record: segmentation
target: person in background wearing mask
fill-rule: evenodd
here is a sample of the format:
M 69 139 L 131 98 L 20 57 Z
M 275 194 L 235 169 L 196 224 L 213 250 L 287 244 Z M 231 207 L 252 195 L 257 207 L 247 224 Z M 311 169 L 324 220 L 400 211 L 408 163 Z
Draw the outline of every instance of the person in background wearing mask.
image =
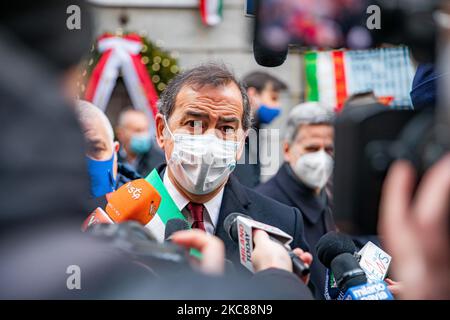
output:
M 316 243 L 324 234 L 335 229 L 329 204 L 329 200 L 325 188 L 333 170 L 334 137 L 333 120 L 333 113 L 316 102 L 307 102 L 293 108 L 289 115 L 284 144 L 284 154 L 285 162 L 274 177 L 265 183 L 257 187 L 256 191 L 280 202 L 299 209 L 303 216 L 305 223 L 305 237 L 310 246 L 314 259 L 312 267 L 316 272 L 311 273 L 311 281 L 319 288 L 322 298 L 325 278 L 325 267 L 318 261 L 315 250 Z
M 275 77 L 265 72 L 257 71 L 245 76 L 242 81 L 247 90 L 253 117 L 253 127 L 257 135 L 261 126 L 270 124 L 281 113 L 280 100 L 280 93 L 287 89 L 287 85 L 283 82 Z M 246 140 L 245 149 L 245 162 L 237 165 L 234 173 L 241 183 L 249 187 L 254 187 L 260 184 L 260 172 L 261 174 L 259 159 L 259 137 L 256 144 L 249 144 L 249 139 Z M 254 158 L 257 163 L 250 163 Z
M 153 169 L 165 161 L 164 155 L 158 146 L 154 142 L 150 133 L 150 125 L 148 117 L 143 111 L 132 109 L 121 112 L 118 120 L 118 124 L 116 128 L 117 137 L 121 145 L 121 148 L 119 152 L 119 162 L 126 163 L 143 177 L 147 176 Z
M 119 142 L 114 141 L 114 135 L 112 127 L 107 117 L 101 110 L 91 103 L 83 100 L 78 100 L 75 109 L 86 143 L 86 154 L 87 166 L 90 179 L 90 192 L 92 197 L 96 198 L 104 196 L 109 193 L 114 191 L 123 184 L 132 180 L 138 179 L 141 177 L 129 167 L 123 164 L 118 163 L 118 151 L 120 146 Z
M 184 214 L 193 228 L 198 228 L 215 235 L 225 242 L 226 258 L 231 260 L 237 269 L 249 273 L 239 262 L 239 247 L 229 237 L 223 226 L 224 219 L 231 213 L 237 212 L 250 216 L 256 220 L 279 228 L 293 237 L 292 248 L 300 247 L 307 252 L 309 248 L 303 237 L 303 224 L 302 217 L 298 209 L 289 207 L 259 194 L 241 184 L 231 173 L 235 169 L 236 163 L 242 154 L 244 140 L 251 123 L 250 107 L 246 91 L 227 68 L 218 64 L 210 63 L 196 67 L 178 75 L 170 82 L 160 98 L 158 112 L 155 118 L 156 124 L 157 143 L 164 150 L 168 165 L 159 166 L 158 171 L 168 192 L 180 211 Z

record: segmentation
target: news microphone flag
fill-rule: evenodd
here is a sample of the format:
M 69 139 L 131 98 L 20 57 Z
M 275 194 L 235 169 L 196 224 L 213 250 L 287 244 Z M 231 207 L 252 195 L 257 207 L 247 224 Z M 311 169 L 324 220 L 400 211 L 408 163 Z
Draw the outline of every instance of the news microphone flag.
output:
M 392 259 L 390 255 L 370 241 L 368 241 L 364 246 L 358 253 L 360 266 L 366 274 L 369 283 L 370 282 L 375 283 L 379 281 L 383 281 L 385 279 L 388 272 L 389 266 Z
M 147 224 L 145 226 L 156 239 L 160 242 L 164 242 L 165 228 L 168 221 L 172 219 L 180 219 L 187 220 L 184 216 L 180 211 L 171 197 L 164 185 L 156 169 L 154 169 L 145 179 L 149 184 L 154 187 L 161 197 L 161 202 L 160 200 L 159 206 L 152 220 Z
M 379 282 L 365 284 L 349 288 L 345 294 L 343 300 L 394 300 L 394 299 L 385 282 L 381 281 L 377 281 Z
M 268 233 L 271 238 L 275 239 L 280 243 L 285 246 L 289 246 L 293 238 L 288 234 L 278 228 L 250 219 L 244 216 L 237 216 L 236 221 L 237 226 L 236 227 L 237 234 L 239 246 L 239 251 L 240 261 L 242 265 L 252 272 L 255 272 L 251 258 L 253 250 L 253 231 L 257 229 L 262 230 Z
M 143 179 L 137 179 L 125 184 L 115 191 L 110 197 L 105 210 L 109 217 L 116 223 L 132 220 L 144 225 L 148 224 L 153 218 L 160 205 L 161 200 L 161 196 L 157 190 L 153 186 Z

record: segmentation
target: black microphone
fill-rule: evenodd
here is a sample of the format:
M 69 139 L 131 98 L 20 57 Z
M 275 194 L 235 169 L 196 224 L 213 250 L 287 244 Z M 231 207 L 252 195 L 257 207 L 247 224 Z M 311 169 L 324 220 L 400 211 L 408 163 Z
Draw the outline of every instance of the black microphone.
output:
M 317 254 L 319 261 L 326 267 L 332 271 L 339 289 L 346 292 L 349 288 L 367 283 L 367 279 L 364 271 L 360 267 L 358 262 L 354 256 L 356 249 L 356 247 L 352 240 L 349 236 L 335 232 L 330 232 L 321 237 L 316 246 Z
M 253 50 L 255 61 L 260 65 L 266 67 L 277 67 L 282 65 L 285 61 L 287 57 L 288 53 L 288 46 L 284 50 L 276 51 L 271 49 L 261 44 L 257 39 L 256 36 L 253 43 Z
M 367 279 L 364 271 L 360 268 L 359 264 L 356 259 L 352 254 L 348 253 L 342 253 L 336 257 L 332 260 L 330 268 L 335 278 L 337 286 L 344 292 L 347 292 L 350 288 L 365 284 L 367 283 Z
M 239 213 L 231 213 L 225 218 L 224 223 L 224 228 L 230 239 L 236 243 L 240 242 L 239 241 L 239 237 L 237 227 L 237 221 L 236 221 L 238 217 L 243 217 L 251 220 L 255 220 L 254 219 L 246 215 Z M 286 249 L 292 262 L 293 266 L 293 272 L 299 276 L 304 276 L 309 275 L 310 271 L 309 267 L 305 265 L 303 261 L 290 249 L 287 248 L 282 242 L 277 239 L 273 237 L 268 233 L 271 240 L 280 244 L 284 248 Z
M 337 256 L 343 253 L 347 253 L 354 254 L 357 250 L 357 249 L 352 239 L 348 236 L 337 232 L 331 231 L 324 235 L 320 238 L 316 245 L 316 250 L 318 258 L 325 267 L 329 269 L 331 265 L 331 261 Z
M 187 221 L 183 219 L 175 218 L 167 221 L 165 228 L 165 233 L 164 237 L 165 241 L 170 241 L 170 238 L 175 232 L 189 229 L 189 225 Z

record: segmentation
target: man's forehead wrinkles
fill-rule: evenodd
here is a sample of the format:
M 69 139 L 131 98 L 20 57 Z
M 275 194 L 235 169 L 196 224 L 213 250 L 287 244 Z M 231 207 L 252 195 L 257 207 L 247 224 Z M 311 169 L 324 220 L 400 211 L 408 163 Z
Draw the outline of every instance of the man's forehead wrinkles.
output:
M 219 99 L 221 100 L 215 99 L 216 100 L 210 99 L 196 99 L 194 100 L 186 101 L 184 102 L 186 107 L 194 108 L 194 109 L 198 108 L 199 109 L 203 107 L 204 108 L 217 107 L 227 107 L 229 106 L 238 107 L 237 103 L 235 103 L 232 101 L 225 99 Z
M 219 97 L 200 96 L 199 96 L 195 98 L 197 101 L 206 103 L 223 104 L 227 104 L 230 102 L 229 99 L 227 99 Z

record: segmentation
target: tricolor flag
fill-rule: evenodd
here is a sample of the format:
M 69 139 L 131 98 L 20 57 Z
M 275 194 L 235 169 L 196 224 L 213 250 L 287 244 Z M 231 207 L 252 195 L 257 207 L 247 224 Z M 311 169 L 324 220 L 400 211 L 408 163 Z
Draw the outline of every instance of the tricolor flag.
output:
M 186 220 L 186 217 L 182 214 L 169 194 L 162 181 L 156 169 L 154 169 L 145 179 L 158 193 L 161 198 L 160 199 L 159 205 L 155 215 L 153 217 L 145 226 L 156 239 L 160 242 L 164 242 L 165 230 L 167 222 L 172 219 L 181 219 Z M 196 258 L 201 259 L 202 255 L 198 250 L 191 248 L 189 253 Z
M 180 211 L 172 199 L 164 185 L 156 169 L 154 169 L 145 179 L 159 194 L 161 198 L 158 209 L 157 209 L 156 213 L 150 221 L 145 227 L 149 230 L 152 235 L 160 242 L 164 242 L 165 227 L 167 222 L 171 219 L 182 219 L 187 220 L 184 216 Z
M 306 85 L 306 101 L 317 101 L 337 111 L 341 110 L 346 99 L 353 94 L 370 91 L 374 92 L 375 96 L 381 100 L 388 102 L 391 107 L 404 108 L 411 108 L 411 103 L 409 95 L 414 74 L 414 69 L 411 62 L 409 51 L 406 47 L 353 51 L 347 50 L 310 52 L 306 53 L 304 58 Z
M 207 26 L 214 26 L 218 24 L 222 21 L 223 15 L 223 0 L 200 0 L 200 11 L 201 15 L 202 23 Z

